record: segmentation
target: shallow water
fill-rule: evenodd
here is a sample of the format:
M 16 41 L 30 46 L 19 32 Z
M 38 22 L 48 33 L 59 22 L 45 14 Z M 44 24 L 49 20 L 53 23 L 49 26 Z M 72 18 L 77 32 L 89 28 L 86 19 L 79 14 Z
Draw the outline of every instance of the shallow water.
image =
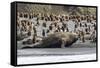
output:
M 17 57 L 19 58 L 17 60 L 19 65 L 22 64 L 30 64 L 45 63 L 60 62 L 66 62 L 79 61 L 83 61 L 96 60 L 96 48 L 59 48 L 49 49 L 45 48 L 47 49 L 25 49 L 21 50 L 23 49 L 17 51 L 18 53 Z

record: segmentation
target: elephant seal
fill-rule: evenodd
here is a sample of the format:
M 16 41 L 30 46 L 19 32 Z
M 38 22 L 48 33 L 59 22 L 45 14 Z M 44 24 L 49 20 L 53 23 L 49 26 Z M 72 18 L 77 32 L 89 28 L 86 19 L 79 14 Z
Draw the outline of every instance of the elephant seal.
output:
M 43 39 L 40 45 L 35 46 L 32 48 L 60 48 L 69 47 L 78 40 L 78 38 L 77 34 L 68 32 L 56 32 L 53 34 L 49 34 L 48 37 L 43 38 Z

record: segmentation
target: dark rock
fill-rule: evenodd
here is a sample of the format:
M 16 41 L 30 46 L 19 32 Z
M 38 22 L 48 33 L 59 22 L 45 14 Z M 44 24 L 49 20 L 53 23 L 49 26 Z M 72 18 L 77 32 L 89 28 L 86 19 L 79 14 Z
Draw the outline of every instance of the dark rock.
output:
M 31 48 L 33 47 L 27 46 L 20 48 L 22 49 L 26 49 Z

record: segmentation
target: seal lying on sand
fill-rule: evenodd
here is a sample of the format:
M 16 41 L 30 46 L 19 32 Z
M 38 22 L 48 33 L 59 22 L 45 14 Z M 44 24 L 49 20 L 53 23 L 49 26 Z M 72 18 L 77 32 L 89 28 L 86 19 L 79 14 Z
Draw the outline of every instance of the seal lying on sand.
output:
M 48 37 L 43 38 L 42 43 L 41 41 L 40 45 L 33 46 L 33 48 L 60 48 L 69 47 L 70 46 L 78 40 L 78 38 L 77 34 L 73 33 L 65 32 L 56 32 L 56 33 L 48 35 Z

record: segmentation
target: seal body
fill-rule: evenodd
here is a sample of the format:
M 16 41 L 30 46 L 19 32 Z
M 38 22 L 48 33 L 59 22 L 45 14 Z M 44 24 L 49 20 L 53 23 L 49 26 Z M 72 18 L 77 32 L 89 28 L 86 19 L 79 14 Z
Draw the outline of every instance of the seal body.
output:
M 69 47 L 70 46 L 78 40 L 78 36 L 76 34 L 67 32 L 56 32 L 56 33 L 48 35 L 48 37 L 43 38 L 43 39 L 40 45 L 36 46 L 33 47 L 35 48 L 60 48 Z

